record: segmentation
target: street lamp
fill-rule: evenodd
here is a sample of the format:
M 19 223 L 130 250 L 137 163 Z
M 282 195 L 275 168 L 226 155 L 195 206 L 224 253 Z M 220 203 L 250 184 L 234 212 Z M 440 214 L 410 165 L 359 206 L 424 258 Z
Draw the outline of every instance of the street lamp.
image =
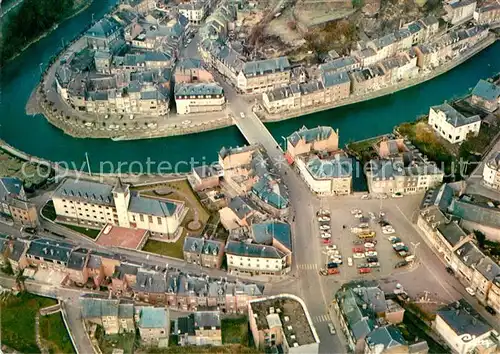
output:
M 417 249 L 420 244 L 420 242 L 414 243 L 415 242 L 410 242 L 413 248 L 413 252 L 416 260 L 417 257 Z

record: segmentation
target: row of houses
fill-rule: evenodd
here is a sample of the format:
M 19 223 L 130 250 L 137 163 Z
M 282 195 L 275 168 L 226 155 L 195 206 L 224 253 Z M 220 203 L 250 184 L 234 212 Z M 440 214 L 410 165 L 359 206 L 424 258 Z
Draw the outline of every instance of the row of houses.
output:
M 246 312 L 248 301 L 262 296 L 265 287 L 255 284 L 229 281 L 224 278 L 219 279 L 186 273 L 174 268 L 167 268 L 157 265 L 139 264 L 128 261 L 123 255 L 86 249 L 68 243 L 39 238 L 28 241 L 17 239 L 12 239 L 4 235 L 0 235 L 0 245 L 4 260 L 9 262 L 15 272 L 23 271 L 27 274 L 48 271 L 58 275 L 64 284 L 89 285 L 95 287 L 106 287 L 112 295 L 154 305 L 162 305 L 175 309 L 186 311 L 195 311 L 199 309 L 215 309 L 229 313 Z
M 110 335 L 125 333 L 134 333 L 138 331 L 143 345 L 148 347 L 155 346 L 163 348 L 168 346 L 170 334 L 179 337 L 178 344 L 182 346 L 187 345 L 193 346 L 202 345 L 222 345 L 221 318 L 219 311 L 198 311 L 184 317 L 178 317 L 172 320 L 169 309 L 164 307 L 138 306 L 132 301 L 114 298 L 109 298 L 94 294 L 85 294 L 80 297 L 81 319 L 89 324 L 102 326 L 105 334 Z
M 444 184 L 439 188 L 429 190 L 425 195 L 419 213 L 417 224 L 428 242 L 442 257 L 447 265 L 454 271 L 455 275 L 464 286 L 469 287 L 473 290 L 478 301 L 485 306 L 489 306 L 499 313 L 500 309 L 500 266 L 489 257 L 485 256 L 477 245 L 474 235 L 466 231 L 463 227 L 468 225 L 462 221 L 459 214 L 453 205 L 457 201 L 454 190 L 448 184 Z M 476 228 L 468 228 L 471 230 Z

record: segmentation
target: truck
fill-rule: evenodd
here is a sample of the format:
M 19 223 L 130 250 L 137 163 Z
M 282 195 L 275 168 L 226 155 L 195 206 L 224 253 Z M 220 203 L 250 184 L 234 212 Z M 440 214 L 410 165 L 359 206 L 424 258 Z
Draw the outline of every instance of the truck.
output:
M 323 276 L 333 275 L 341 273 L 339 272 L 341 271 L 337 268 L 330 268 L 326 269 L 322 268 L 319 270 L 319 274 Z

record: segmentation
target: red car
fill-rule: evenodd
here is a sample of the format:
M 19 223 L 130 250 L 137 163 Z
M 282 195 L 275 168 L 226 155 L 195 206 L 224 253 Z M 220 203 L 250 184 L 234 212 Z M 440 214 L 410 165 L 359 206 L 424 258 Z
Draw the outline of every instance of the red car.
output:
M 329 244 L 330 242 L 330 238 L 324 238 L 326 239 L 322 239 L 324 245 L 325 244 Z
M 358 270 L 359 274 L 362 274 L 371 273 L 371 269 L 369 268 L 361 268 L 359 269 Z
M 353 247 L 352 249 L 353 253 L 364 253 L 365 251 L 364 247 Z

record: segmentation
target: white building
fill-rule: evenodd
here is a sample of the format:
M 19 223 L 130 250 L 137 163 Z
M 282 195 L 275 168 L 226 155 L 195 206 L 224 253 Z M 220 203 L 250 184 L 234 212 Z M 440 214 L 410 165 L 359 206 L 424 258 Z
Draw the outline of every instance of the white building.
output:
M 488 187 L 493 188 L 500 191 L 500 152 L 496 152 L 493 158 L 486 162 L 484 166 L 483 173 L 483 181 Z
M 448 344 L 454 353 L 463 354 L 475 352 L 484 353 L 494 353 L 497 346 L 494 338 L 498 341 L 499 336 L 497 332 L 487 324 L 485 320 L 470 307 L 465 301 L 462 300 L 456 303 L 453 303 L 438 311 L 436 317 L 434 324 L 434 329 Z
M 223 88 L 216 83 L 180 83 L 175 86 L 175 100 L 178 114 L 201 113 L 218 111 L 222 111 L 225 106 L 225 100 Z
M 351 159 L 337 155 L 336 157 L 328 159 L 321 159 L 316 156 L 309 158 L 305 158 L 299 157 L 294 160 L 301 176 L 304 180 L 312 192 L 321 195 L 347 195 L 351 193 L 352 185 L 352 163 Z
M 277 275 L 284 274 L 290 270 L 287 263 L 287 259 L 288 255 L 281 251 L 277 248 L 272 246 L 236 241 L 227 241 L 225 251 L 227 260 L 228 270 L 230 273 L 234 271 L 243 273 L 267 275 Z
M 195 1 L 187 3 L 182 3 L 178 5 L 178 10 L 180 14 L 181 14 L 189 20 L 190 24 L 197 25 L 201 24 L 207 12 L 207 9 L 205 5 L 202 1 Z
M 467 135 L 470 134 L 477 135 L 480 129 L 481 121 L 478 115 L 466 117 L 460 113 L 447 103 L 441 105 L 430 107 L 429 116 L 428 124 L 445 139 L 451 143 L 460 143 L 467 139 Z
M 179 226 L 188 211 L 183 202 L 165 199 L 159 199 L 152 197 L 141 196 L 136 192 L 130 190 L 128 185 L 123 185 L 119 179 L 115 186 L 94 182 L 68 178 L 58 186 L 52 197 L 55 209 L 59 222 L 88 226 L 92 228 L 100 228 L 107 224 L 128 228 L 148 230 L 153 235 L 162 237 L 171 238 L 178 232 Z
M 473 18 L 476 8 L 477 4 L 476 0 L 455 0 L 448 3 L 449 4 L 445 4 L 444 8 L 447 13 L 443 18 L 446 21 L 454 25 Z

